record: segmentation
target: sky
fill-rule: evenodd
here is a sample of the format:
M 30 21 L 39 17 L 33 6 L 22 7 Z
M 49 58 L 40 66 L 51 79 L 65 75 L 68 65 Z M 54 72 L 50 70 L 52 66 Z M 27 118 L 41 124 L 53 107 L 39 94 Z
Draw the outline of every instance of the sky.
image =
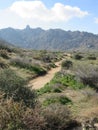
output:
M 98 0 L 0 0 L 0 29 L 10 27 L 21 29 L 25 28 L 27 26 L 25 25 L 30 25 L 31 28 L 35 28 L 40 27 L 44 29 L 57 28 L 59 28 L 67 31 L 68 30 L 75 31 L 79 30 L 80 31 L 85 31 L 90 32 L 96 34 L 98 34 Z

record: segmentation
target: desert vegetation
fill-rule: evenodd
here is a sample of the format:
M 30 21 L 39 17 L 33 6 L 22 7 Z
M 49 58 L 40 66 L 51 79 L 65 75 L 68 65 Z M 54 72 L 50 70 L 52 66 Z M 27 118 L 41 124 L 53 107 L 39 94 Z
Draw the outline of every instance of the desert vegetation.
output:
M 97 130 L 96 125 L 98 122 L 98 52 L 84 52 L 86 53 L 78 52 L 69 52 L 73 56 L 69 57 L 62 52 L 53 52 L 42 50 L 41 51 L 29 50 L 13 48 L 3 47 L 3 44 L 0 50 L 0 130 L 74 130 L 80 130 L 84 127 L 86 129 L 90 127 Z M 56 66 L 55 62 L 62 60 L 61 66 L 61 70 L 55 74 L 52 80 L 46 84 L 41 88 L 33 91 L 33 87 L 28 85 L 30 80 L 34 80 L 34 78 L 45 75 L 52 69 L 58 66 Z
M 79 53 L 81 54 L 75 52 L 75 57 L 73 52 L 72 55 L 73 55 L 70 59 L 65 57 L 65 59 L 62 63 L 61 65 L 62 65 L 61 71 L 55 74 L 54 78 L 42 88 L 38 90 L 37 91 L 37 92 L 39 96 L 39 100 L 44 107 L 48 107 L 52 105 L 50 104 L 54 104 L 54 105 L 58 104 L 61 106 L 67 106 L 69 110 L 70 110 L 72 115 L 71 116 L 75 118 L 78 123 L 78 125 L 81 124 L 80 127 L 77 126 L 76 130 L 78 129 L 81 130 L 82 125 L 83 125 L 85 129 L 89 129 L 90 125 L 92 129 L 97 129 L 95 125 L 96 125 L 98 117 L 97 116 L 97 111 L 98 105 L 96 101 L 96 100 L 98 97 L 98 92 L 97 88 L 98 84 L 98 63 L 97 58 L 98 54 L 96 52 L 94 55 L 96 57 L 96 61 L 95 59 L 89 59 L 88 56 L 94 54 L 84 53 Z M 63 103 L 60 102 L 60 98 L 62 98 Z M 81 58 L 76 56 L 77 55 L 81 56 Z

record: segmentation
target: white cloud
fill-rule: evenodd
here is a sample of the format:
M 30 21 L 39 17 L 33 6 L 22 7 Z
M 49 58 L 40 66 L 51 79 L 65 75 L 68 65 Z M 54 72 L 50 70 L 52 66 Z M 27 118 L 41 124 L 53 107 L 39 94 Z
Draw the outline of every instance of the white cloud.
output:
M 95 23 L 98 24 L 98 18 L 95 18 Z
M 49 9 L 40 1 L 21 1 L 19 2 L 20 1 L 13 3 L 14 4 L 10 7 L 11 11 L 13 11 L 17 13 L 17 14 L 23 18 L 31 18 L 40 20 L 45 21 L 67 21 L 73 17 L 83 17 L 89 13 L 85 11 L 82 11 L 77 7 L 66 6 L 60 3 L 56 3 L 51 9 Z
M 87 11 L 83 11 L 79 8 L 77 7 L 73 7 L 68 5 L 64 5 L 60 3 L 56 3 L 53 7 L 49 9 L 45 6 L 43 2 L 36 0 L 38 1 L 17 1 L 12 4 L 8 9 L 2 10 L 0 12 L 0 27 L 1 27 L 3 23 L 3 25 L 7 25 L 17 27 L 23 27 L 23 25 L 29 24 L 35 26 L 50 26 L 54 24 L 55 27 L 55 23 L 61 24 L 62 22 L 66 22 L 75 17 L 80 18 L 84 17 L 84 16 L 88 15 L 88 13 Z

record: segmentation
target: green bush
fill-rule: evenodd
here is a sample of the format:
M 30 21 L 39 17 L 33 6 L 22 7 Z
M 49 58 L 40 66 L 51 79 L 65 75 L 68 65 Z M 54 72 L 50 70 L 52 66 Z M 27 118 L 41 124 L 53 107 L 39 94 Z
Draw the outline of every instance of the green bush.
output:
M 0 59 L 0 68 L 5 69 L 3 68 L 8 68 L 9 66 L 9 65 L 5 63 L 5 62 Z
M 35 99 L 36 95 L 34 91 L 32 91 L 28 88 L 26 86 L 26 81 L 25 81 L 20 77 L 15 74 L 15 72 L 9 69 L 3 69 L 5 70 L 1 70 L 0 73 L 0 90 L 5 93 L 4 96 L 4 98 L 9 98 L 7 99 L 11 98 L 15 101 L 19 101 L 17 102 L 23 101 L 26 106 L 30 106 L 30 107 L 35 105 Z
M 11 65 L 12 65 L 22 68 L 27 69 L 34 72 L 39 75 L 43 75 L 46 74 L 46 70 L 45 70 L 39 66 L 37 65 L 33 65 L 27 61 L 26 61 L 23 59 L 13 59 L 15 60 L 11 60 Z
M 75 54 L 77 55 L 74 55 L 74 59 L 79 60 L 80 60 L 84 57 L 83 56 L 79 54 Z
M 92 60 L 96 60 L 97 59 L 95 55 L 89 55 L 87 58 L 87 59 Z
M 54 88 L 53 91 L 55 93 L 61 93 L 62 91 L 62 89 L 58 87 L 59 88 Z
M 64 73 L 66 74 L 62 74 L 62 72 L 58 72 L 60 73 L 57 73 L 51 82 L 55 84 L 56 83 L 58 83 L 62 85 L 63 86 L 64 86 L 66 87 L 64 88 L 69 87 L 73 89 L 79 89 L 84 88 L 84 86 L 81 82 L 77 81 L 76 77 L 74 76 L 76 75 L 68 74 Z
M 51 98 L 47 98 L 43 103 L 43 106 L 47 106 L 51 104 L 58 103 L 58 99 L 53 97 L 49 97 Z
M 55 68 L 57 66 L 53 63 L 51 63 L 49 64 L 50 68 Z
M 57 96 L 59 97 L 51 97 L 46 99 L 43 103 L 44 106 L 47 106 L 51 104 L 58 103 L 64 105 L 66 105 L 72 103 L 72 101 L 68 98 L 65 96 L 59 96 L 61 97 Z
M 63 67 L 61 68 L 65 68 L 68 69 L 72 67 L 73 65 L 72 61 L 68 60 L 64 60 L 66 61 L 63 61 L 61 65 Z
M 49 82 L 51 83 L 48 83 L 42 88 L 37 91 L 38 95 L 41 95 L 45 93 L 52 93 L 50 92 L 57 93 L 61 93 L 64 89 L 65 87 L 62 85 L 56 82 L 55 83 L 51 81 Z
M 72 102 L 68 97 L 64 96 L 60 96 L 59 101 L 62 105 L 66 105 L 67 104 L 72 103 Z
M 45 93 L 50 93 L 52 88 L 48 85 L 50 83 L 47 83 L 44 87 L 38 90 L 37 93 L 39 95 L 41 95 Z

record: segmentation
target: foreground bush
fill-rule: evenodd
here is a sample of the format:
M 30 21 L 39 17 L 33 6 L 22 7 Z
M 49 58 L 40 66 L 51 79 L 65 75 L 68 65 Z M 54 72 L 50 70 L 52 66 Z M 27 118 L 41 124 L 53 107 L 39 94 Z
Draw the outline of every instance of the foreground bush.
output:
M 22 104 L 22 102 L 18 103 L 13 101 L 12 99 L 8 100 L 2 100 L 2 98 L 0 98 L 0 130 L 71 130 L 72 127 L 73 129 L 75 125 L 75 128 L 78 124 L 73 118 L 68 108 L 67 107 L 63 107 L 56 104 L 48 107 L 43 110 L 39 107 L 35 107 L 34 109 L 30 108 L 27 107 Z
M 2 101 L 0 99 L 0 130 L 46 130 L 45 128 L 46 122 L 45 124 L 45 120 L 40 114 L 40 110 L 36 108 L 37 109 L 31 109 L 24 106 L 23 105 L 22 103 L 13 102 L 13 101 L 11 98 L 10 100 Z
M 4 58 L 5 59 L 9 59 L 8 53 L 7 50 L 2 50 L 1 48 L 0 52 L 0 56 Z
M 3 69 L 5 70 L 1 70 L 0 73 L 0 90 L 5 93 L 4 96 L 4 98 L 11 98 L 15 101 L 23 101 L 26 106 L 34 106 L 35 102 L 35 98 L 36 96 L 35 92 L 31 91 L 30 89 L 26 87 L 26 81 L 25 81 L 20 77 L 15 74 L 15 72 L 9 69 Z
M 2 60 L 0 58 L 0 69 L 8 68 L 10 66 Z
M 44 116 L 45 120 L 46 118 L 47 125 L 46 123 L 47 127 L 47 130 L 68 130 L 68 127 L 71 127 L 69 126 L 73 127 L 74 123 L 76 127 L 77 125 L 77 124 L 75 120 L 73 118 L 68 108 L 67 107 L 55 104 L 56 105 L 52 105 L 47 108 L 43 111 L 44 113 L 43 112 Z M 70 128 L 69 130 L 71 130 Z

